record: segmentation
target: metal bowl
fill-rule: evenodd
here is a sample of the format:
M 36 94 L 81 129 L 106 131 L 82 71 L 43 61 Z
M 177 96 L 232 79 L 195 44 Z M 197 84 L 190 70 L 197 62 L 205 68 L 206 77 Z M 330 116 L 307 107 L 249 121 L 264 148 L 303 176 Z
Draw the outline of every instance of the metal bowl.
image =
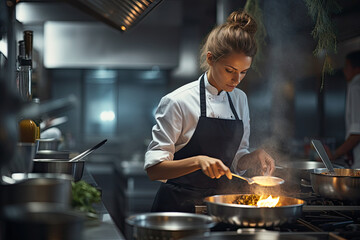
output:
M 228 195 L 218 195 L 207 197 L 204 200 L 207 206 L 207 210 L 209 215 L 214 217 L 217 221 L 245 227 L 270 227 L 282 225 L 282 224 L 294 222 L 302 213 L 303 200 L 289 197 L 281 196 L 279 202 L 276 207 L 269 208 L 267 207 L 259 207 L 232 203 L 241 195 L 252 195 L 250 194 L 230 194 Z
M 54 138 L 45 138 L 41 139 L 37 139 L 36 141 L 37 143 L 37 149 L 38 151 L 43 150 L 53 150 L 57 151 L 59 147 L 61 140 Z
M 126 219 L 126 223 L 132 227 L 131 232 L 128 236 L 131 239 L 144 240 L 150 239 L 175 240 L 183 238 L 188 236 L 200 234 L 208 232 L 210 228 L 216 224 L 211 217 L 205 215 L 188 213 L 172 212 L 163 212 L 159 213 L 149 213 L 133 215 Z
M 69 209 L 63 208 L 63 206 L 55 204 L 32 203 L 22 205 L 10 205 L 5 207 L 2 216 L 1 216 L 3 223 L 2 239 L 13 240 L 21 239 L 34 240 L 56 239 L 77 240 L 82 239 L 83 232 L 84 218 L 82 215 Z
M 71 183 L 72 179 L 71 176 L 63 174 L 13 174 L 14 180 L 17 181 L 13 184 L 4 185 L 0 185 L 0 207 L 11 204 L 22 204 L 30 202 L 41 202 L 56 203 L 61 204 L 65 206 L 70 206 L 71 202 Z
M 62 173 L 71 175 L 73 177 L 74 181 L 78 181 L 82 179 L 85 163 L 86 162 L 82 160 L 71 162 L 69 162 L 69 159 L 34 159 L 33 162 L 33 173 Z
M 349 201 L 360 201 L 360 170 L 352 169 L 335 168 L 335 175 L 327 175 L 322 173 L 328 173 L 328 170 L 325 168 L 314 169 L 311 173 L 311 184 L 314 192 L 325 198 L 335 199 Z

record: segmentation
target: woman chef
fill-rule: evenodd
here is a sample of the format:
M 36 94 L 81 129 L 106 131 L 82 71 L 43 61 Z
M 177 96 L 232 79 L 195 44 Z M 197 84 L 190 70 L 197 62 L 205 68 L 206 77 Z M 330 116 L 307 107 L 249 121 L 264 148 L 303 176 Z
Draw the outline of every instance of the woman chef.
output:
M 246 94 L 236 87 L 245 76 L 250 67 L 257 49 L 254 37 L 257 26 L 254 20 L 247 13 L 240 11 L 235 11 L 228 17 L 227 22 L 214 28 L 209 34 L 201 51 L 202 59 L 202 64 L 206 71 L 198 80 L 187 84 L 166 95 L 161 99 L 155 115 L 156 123 L 152 131 L 152 140 L 145 155 L 145 168 L 150 180 L 167 180 L 166 183 L 162 183 L 153 203 L 152 211 L 159 212 L 175 211 L 180 212 L 195 212 L 195 205 L 201 204 L 204 197 L 224 192 L 232 178 L 230 169 L 240 174 L 250 168 L 258 170 L 258 174 L 271 174 L 275 168 L 273 159 L 263 150 L 259 150 L 249 153 L 250 120 Z

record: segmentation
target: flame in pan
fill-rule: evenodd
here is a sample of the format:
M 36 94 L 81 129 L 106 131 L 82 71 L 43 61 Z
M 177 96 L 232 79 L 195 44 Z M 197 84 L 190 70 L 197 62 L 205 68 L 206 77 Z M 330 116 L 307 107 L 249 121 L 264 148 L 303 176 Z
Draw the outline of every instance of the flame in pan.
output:
M 274 197 L 274 199 L 271 195 L 267 198 L 266 198 L 263 196 L 262 195 L 257 203 L 257 206 L 260 207 L 275 207 L 279 201 L 280 197 Z

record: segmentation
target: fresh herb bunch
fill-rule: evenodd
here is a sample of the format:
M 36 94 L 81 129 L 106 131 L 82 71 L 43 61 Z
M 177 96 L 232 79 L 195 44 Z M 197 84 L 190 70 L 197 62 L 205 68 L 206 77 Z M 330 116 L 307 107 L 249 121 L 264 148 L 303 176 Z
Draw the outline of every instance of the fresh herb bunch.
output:
M 101 202 L 101 194 L 99 190 L 82 180 L 77 182 L 72 182 L 72 205 L 74 208 L 84 212 L 96 213 L 95 209 L 93 208 L 92 204 Z
M 330 59 L 329 54 L 330 52 L 337 53 L 337 44 L 335 28 L 330 15 L 338 13 L 342 10 L 338 3 L 334 0 L 329 0 L 325 1 L 321 0 L 304 0 L 308 9 L 309 14 L 315 23 L 312 33 L 313 38 L 319 40 L 313 54 L 318 57 L 324 55 L 324 60 L 322 72 L 322 77 L 321 90 L 324 84 L 324 79 L 325 73 L 333 74 L 333 70 Z

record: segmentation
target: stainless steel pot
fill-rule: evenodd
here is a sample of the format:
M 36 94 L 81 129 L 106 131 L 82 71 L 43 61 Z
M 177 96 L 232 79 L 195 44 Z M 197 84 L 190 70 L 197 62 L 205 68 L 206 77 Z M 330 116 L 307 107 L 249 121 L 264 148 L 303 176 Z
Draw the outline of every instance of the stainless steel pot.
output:
M 289 197 L 280 196 L 280 200 L 276 207 L 269 208 L 267 207 L 259 207 L 232 203 L 241 195 L 252 195 L 250 194 L 230 194 L 228 195 L 218 195 L 207 197 L 204 200 L 207 206 L 207 210 L 209 215 L 214 217 L 217 221 L 245 227 L 269 227 L 276 226 L 295 221 L 302 213 L 303 200 Z
M 158 213 L 149 213 L 133 215 L 127 218 L 126 222 L 130 227 L 130 228 L 127 234 L 128 239 L 145 240 L 153 239 L 170 240 L 175 240 L 194 235 L 201 234 L 208 232 L 210 228 L 216 224 L 211 217 L 205 215 L 188 213 L 172 212 L 162 212 Z
M 81 161 L 71 162 L 70 163 L 68 159 L 34 159 L 33 162 L 33 173 L 62 173 L 70 175 L 73 177 L 74 181 L 77 181 L 81 180 L 83 174 L 85 163 L 85 161 L 79 160 Z
M 0 239 L 13 240 L 23 239 L 30 240 L 47 240 L 51 239 L 66 240 L 82 240 L 84 220 L 82 215 L 69 209 L 66 209 L 56 204 L 32 203 L 22 205 L 10 205 L 5 207 L 1 217 L 4 227 L 1 232 L 2 238 Z
M 335 199 L 349 201 L 360 201 L 360 170 L 350 169 L 334 168 L 336 176 L 323 174 L 329 171 L 325 168 L 319 168 L 315 169 L 311 172 L 311 184 L 314 192 L 325 198 Z
M 57 151 L 59 147 L 59 145 L 61 141 L 59 139 L 51 138 L 47 138 L 45 139 L 38 139 L 36 140 L 37 144 L 37 151 L 44 150 L 53 150 Z
M 36 152 L 35 159 L 69 159 L 70 153 L 71 152 L 66 151 L 62 151 L 48 150 L 40 150 Z
M 63 174 L 14 174 L 14 178 L 17 182 L 13 184 L 5 185 L 0 185 L 0 208 L 6 205 L 13 204 L 21 204 L 31 202 L 45 202 L 56 203 L 61 204 L 65 206 L 70 206 L 71 202 L 71 176 Z
M 284 176 L 288 176 L 295 179 L 299 180 L 303 179 L 310 182 L 310 174 L 313 169 L 320 168 L 324 168 L 325 166 L 323 162 L 307 160 L 308 159 L 297 159 L 293 160 L 289 159 L 288 161 L 284 161 L 279 163 L 277 163 L 276 170 L 276 175 Z M 342 166 L 335 164 L 334 163 L 334 167 L 339 168 Z

